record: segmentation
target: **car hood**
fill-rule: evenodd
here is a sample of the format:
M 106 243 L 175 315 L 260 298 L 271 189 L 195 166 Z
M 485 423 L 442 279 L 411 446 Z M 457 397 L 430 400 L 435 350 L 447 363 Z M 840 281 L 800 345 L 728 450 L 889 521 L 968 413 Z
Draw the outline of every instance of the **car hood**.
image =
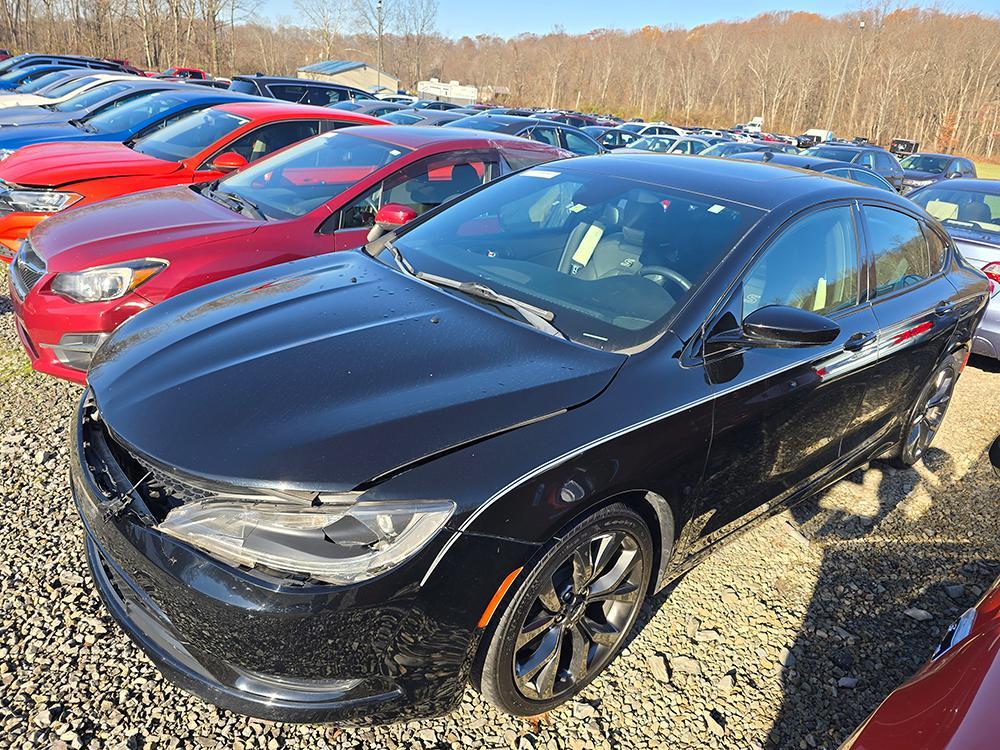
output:
M 48 270 L 56 272 L 80 269 L 130 258 L 156 256 L 175 251 L 180 247 L 193 247 L 229 234 L 255 231 L 262 223 L 235 212 L 199 194 L 186 185 L 142 192 L 103 201 L 58 213 L 42 222 L 32 230 L 30 237 L 34 251 L 46 261 Z
M 139 153 L 120 143 L 67 143 L 60 142 L 24 146 L 0 164 L 0 179 L 10 183 L 23 185 L 56 187 L 97 178 L 148 176 L 164 175 L 178 170 L 181 165 Z
M 35 94 L 23 94 L 11 93 L 4 96 L 0 96 L 0 108 L 9 108 L 21 106 L 39 105 L 44 104 L 51 103 L 52 100 Z
M 34 143 L 57 141 L 70 141 L 85 140 L 89 138 L 100 140 L 97 134 L 90 134 L 65 122 L 63 123 L 50 123 L 0 128 L 0 148 L 9 149 L 16 149 Z
M 330 491 L 349 490 L 450 449 L 571 408 L 592 399 L 606 387 L 626 357 L 560 340 L 389 268 L 358 250 L 286 263 L 202 287 L 162 303 L 125 323 L 98 352 L 88 377 L 103 418 L 120 441 L 155 464 L 177 473 L 229 484 Z
M 66 123 L 70 120 L 80 116 L 80 112 L 61 112 L 35 106 L 28 107 L 14 107 L 0 111 L 0 133 L 15 132 L 14 128 L 42 124 L 51 124 Z

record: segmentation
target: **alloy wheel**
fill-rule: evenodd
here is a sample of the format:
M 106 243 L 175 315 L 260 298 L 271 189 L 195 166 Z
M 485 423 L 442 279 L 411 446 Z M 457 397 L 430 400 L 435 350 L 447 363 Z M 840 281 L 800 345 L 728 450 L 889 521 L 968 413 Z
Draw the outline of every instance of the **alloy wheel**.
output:
M 543 580 L 518 633 L 514 647 L 513 666 L 514 683 L 520 693 L 528 699 L 547 701 L 569 692 L 584 682 L 591 673 L 602 668 L 625 635 L 642 600 L 643 576 L 642 553 L 636 539 L 625 531 L 611 531 L 586 540 L 566 555 Z
M 953 393 L 954 386 L 957 378 L 953 370 L 949 367 L 939 371 L 927 392 L 923 404 L 916 409 L 912 418 L 905 444 L 905 454 L 914 461 L 919 460 L 930 446 L 942 423 Z

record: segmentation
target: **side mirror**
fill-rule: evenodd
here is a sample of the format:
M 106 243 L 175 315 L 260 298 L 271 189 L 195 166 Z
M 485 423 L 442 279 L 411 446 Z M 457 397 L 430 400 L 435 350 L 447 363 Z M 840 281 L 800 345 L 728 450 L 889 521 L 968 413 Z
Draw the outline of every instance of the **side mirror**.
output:
M 367 242 L 373 242 L 384 234 L 392 231 L 417 218 L 417 212 L 410 207 L 400 204 L 389 203 L 378 209 L 375 218 L 375 224 L 367 235 Z
M 248 160 L 238 153 L 233 151 L 229 151 L 221 154 L 212 161 L 208 166 L 210 170 L 225 172 L 229 172 L 241 169 L 249 164 Z
M 833 321 L 826 317 L 810 311 L 782 305 L 770 305 L 758 309 L 746 316 L 741 329 L 724 331 L 710 337 L 707 343 L 715 347 L 733 345 L 750 347 L 789 348 L 825 345 L 833 342 L 840 335 L 840 327 Z
M 991 445 L 988 453 L 990 461 L 998 477 L 1000 477 L 1000 437 L 997 437 Z

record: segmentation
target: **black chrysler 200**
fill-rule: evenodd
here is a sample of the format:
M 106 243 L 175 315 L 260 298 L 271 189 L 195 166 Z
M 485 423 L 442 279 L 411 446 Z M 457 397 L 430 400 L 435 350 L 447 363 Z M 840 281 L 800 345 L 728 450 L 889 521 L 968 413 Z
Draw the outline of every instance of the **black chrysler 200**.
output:
M 563 161 L 504 178 L 356 251 L 302 260 L 221 281 L 168 301 L 124 324 L 98 353 L 78 416 L 71 487 L 85 524 L 93 578 L 114 617 L 168 677 L 211 702 L 246 714 L 291 721 L 381 722 L 441 713 L 455 706 L 469 681 L 505 712 L 537 715 L 576 694 L 609 664 L 634 624 L 642 601 L 739 529 L 816 492 L 877 456 L 909 465 L 919 460 L 940 425 L 988 295 L 986 278 L 965 262 L 941 227 L 913 204 L 882 190 L 802 171 L 737 161 L 623 154 Z

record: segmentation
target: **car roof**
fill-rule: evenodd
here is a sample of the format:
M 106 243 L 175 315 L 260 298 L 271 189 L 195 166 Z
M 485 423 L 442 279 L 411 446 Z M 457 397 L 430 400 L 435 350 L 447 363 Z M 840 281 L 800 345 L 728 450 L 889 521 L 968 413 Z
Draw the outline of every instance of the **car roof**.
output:
M 285 117 L 317 117 L 325 119 L 341 119 L 366 123 L 373 123 L 378 121 L 374 118 L 346 110 L 285 102 L 278 100 L 263 100 L 255 98 L 243 101 L 221 104 L 217 108 L 238 115 L 251 118 L 264 118 L 273 119 Z
M 931 156 L 947 158 L 967 158 L 952 154 L 948 154 L 936 152 L 932 152 L 920 151 L 907 156 Z
M 621 177 L 667 188 L 680 189 L 758 208 L 769 211 L 791 201 L 813 197 L 819 200 L 833 200 L 841 195 L 859 198 L 869 197 L 879 200 L 894 200 L 885 190 L 826 176 L 822 173 L 770 164 L 714 157 L 669 158 L 645 152 L 617 152 L 596 156 L 583 156 L 549 165 L 554 168 L 584 171 L 607 177 Z M 900 205 L 908 205 L 908 201 L 900 197 Z
M 816 144 L 813 148 L 833 148 L 860 151 L 874 151 L 887 152 L 887 150 L 880 146 L 871 144 L 837 143 L 826 142 Z
M 927 187 L 932 187 L 963 190 L 972 190 L 986 192 L 995 192 L 1000 194 L 1000 179 L 958 178 L 945 180 L 944 183 L 936 183 Z
M 470 119 L 490 119 L 512 127 L 518 125 L 546 125 L 552 127 L 578 131 L 579 129 L 565 123 L 536 117 L 528 117 L 502 114 L 482 113 L 484 114 L 471 116 Z
M 241 74 L 232 76 L 231 80 L 253 80 L 262 81 L 266 83 L 291 83 L 315 85 L 319 85 L 334 88 L 345 89 L 357 91 L 362 91 L 359 88 L 345 84 L 311 79 L 286 76 L 275 76 L 258 74 Z
M 405 148 L 416 149 L 426 146 L 445 143 L 463 143 L 478 147 L 501 141 L 514 147 L 537 146 L 545 145 L 536 142 L 498 132 L 459 128 L 444 128 L 424 127 L 416 125 L 394 125 L 390 126 L 359 126 L 344 132 L 368 137 Z
M 861 167 L 840 161 L 799 154 L 792 154 L 780 152 L 764 151 L 752 151 L 732 157 L 740 160 L 794 167 L 819 171 L 824 168 L 856 169 Z

